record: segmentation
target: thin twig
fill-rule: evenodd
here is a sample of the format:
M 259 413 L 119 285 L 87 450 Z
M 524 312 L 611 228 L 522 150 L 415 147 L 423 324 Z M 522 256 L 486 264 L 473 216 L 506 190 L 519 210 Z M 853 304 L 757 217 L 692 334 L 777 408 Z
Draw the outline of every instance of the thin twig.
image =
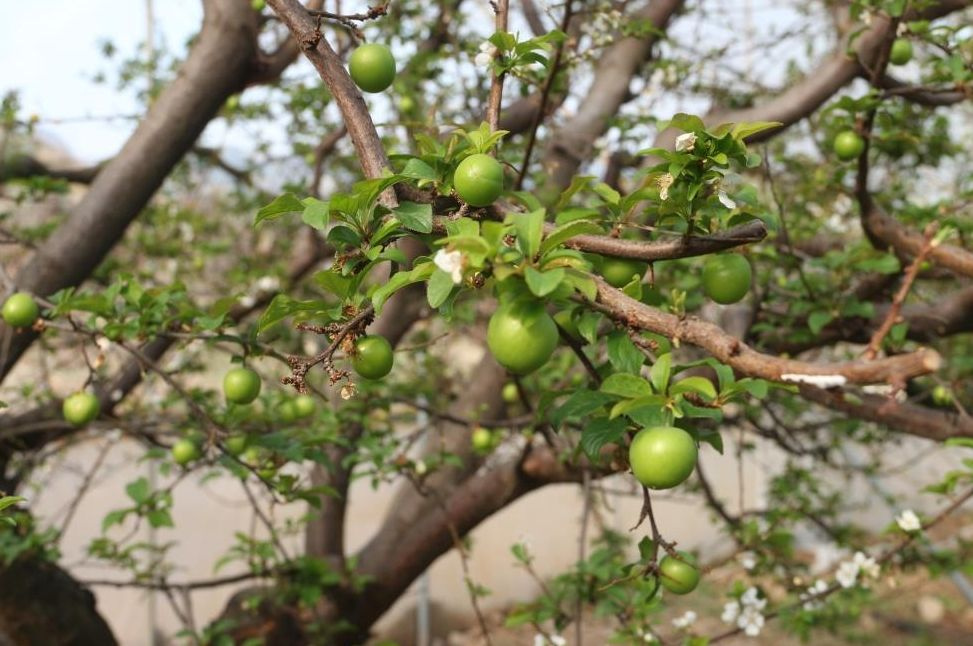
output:
M 914 258 L 905 275 L 901 286 L 896 294 L 883 322 L 874 332 L 862 357 L 869 360 L 876 358 L 881 347 L 884 339 L 894 325 L 899 319 L 902 306 L 914 282 L 925 259 L 934 247 L 934 238 L 938 228 L 938 224 L 934 222 L 928 225 L 924 232 L 924 243 L 919 252 Z
M 487 110 L 487 121 L 491 131 L 499 130 L 499 119 L 502 97 L 505 72 L 498 73 L 494 71 L 492 75 L 492 79 Z M 506 32 L 507 28 L 509 8 L 509 0 L 495 0 L 495 27 L 497 32 Z M 498 50 L 496 57 L 500 56 Z

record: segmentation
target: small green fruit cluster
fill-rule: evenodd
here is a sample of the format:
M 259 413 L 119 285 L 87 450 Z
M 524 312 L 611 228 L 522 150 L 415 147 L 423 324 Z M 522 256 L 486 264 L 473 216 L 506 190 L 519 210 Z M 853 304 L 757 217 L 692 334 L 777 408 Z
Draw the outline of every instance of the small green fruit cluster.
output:
M 171 454 L 173 461 L 181 466 L 186 466 L 201 457 L 201 450 L 197 442 L 189 438 L 181 438 L 171 446 Z
M 280 405 L 279 410 L 282 419 L 286 422 L 291 422 L 311 416 L 315 410 L 315 400 L 309 395 L 305 394 L 301 394 L 293 398 L 288 399 Z
M 2 308 L 2 317 L 9 326 L 16 328 L 24 328 L 32 326 L 39 316 L 39 308 L 36 302 L 30 294 L 22 292 L 18 292 L 7 298 Z

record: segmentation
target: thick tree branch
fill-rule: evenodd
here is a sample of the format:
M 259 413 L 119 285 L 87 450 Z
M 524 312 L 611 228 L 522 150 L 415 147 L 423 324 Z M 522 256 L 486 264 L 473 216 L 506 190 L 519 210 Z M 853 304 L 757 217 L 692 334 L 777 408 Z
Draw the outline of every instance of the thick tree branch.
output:
M 879 247 L 892 247 L 900 256 L 917 257 L 925 244 L 925 239 L 921 232 L 914 231 L 898 222 L 895 218 L 887 214 L 869 198 L 863 205 L 862 223 L 869 238 Z M 955 245 L 943 243 L 931 249 L 928 256 L 932 262 L 963 276 L 973 277 L 973 251 Z
M 745 375 L 780 382 L 798 382 L 800 376 L 839 376 L 849 383 L 885 383 L 900 384 L 911 378 L 933 372 L 941 366 L 941 357 L 932 349 L 923 349 L 915 352 L 872 361 L 858 361 L 834 363 L 811 363 L 764 354 L 754 350 L 716 325 L 693 317 L 681 318 L 646 305 L 627 296 L 621 291 L 610 286 L 601 279 L 596 277 L 599 298 L 594 306 L 625 325 L 663 335 L 678 342 L 686 342 L 704 349 L 715 358 Z

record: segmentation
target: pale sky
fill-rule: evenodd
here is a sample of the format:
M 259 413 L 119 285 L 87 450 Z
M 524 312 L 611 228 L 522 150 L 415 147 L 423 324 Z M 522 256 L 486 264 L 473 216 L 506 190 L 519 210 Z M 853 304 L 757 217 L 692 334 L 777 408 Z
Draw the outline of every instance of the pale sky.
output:
M 112 83 L 98 84 L 91 79 L 98 71 L 112 72 L 118 65 L 102 57 L 100 45 L 109 36 L 117 49 L 116 59 L 129 58 L 146 39 L 145 0 L 46 0 L 42 3 L 13 0 L 0 0 L 3 19 L 0 29 L 0 92 L 19 89 L 24 116 L 35 113 L 44 118 L 37 128 L 42 137 L 67 149 L 69 153 L 85 161 L 98 161 L 114 154 L 136 124 L 129 120 L 86 119 L 137 112 L 137 106 L 132 93 L 119 93 Z M 185 41 L 199 28 L 202 12 L 200 0 L 154 0 L 156 42 L 167 42 L 172 50 L 182 52 Z

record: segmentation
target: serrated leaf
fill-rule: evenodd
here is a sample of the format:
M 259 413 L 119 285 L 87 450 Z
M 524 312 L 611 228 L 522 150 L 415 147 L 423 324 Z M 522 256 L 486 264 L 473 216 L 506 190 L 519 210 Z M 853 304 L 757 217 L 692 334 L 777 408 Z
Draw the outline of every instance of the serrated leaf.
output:
M 323 230 L 327 229 L 330 223 L 330 202 L 309 197 L 303 200 L 304 209 L 302 215 L 302 221 L 309 226 L 317 230 Z
M 551 423 L 556 427 L 560 427 L 565 420 L 585 417 L 600 409 L 607 403 L 613 401 L 614 397 L 597 391 L 585 390 L 580 390 L 575 392 L 559 407 L 550 415 Z
M 638 374 L 645 359 L 644 355 L 632 342 L 625 332 L 616 330 L 608 336 L 607 346 L 609 361 L 617 372 L 625 372 Z
M 652 385 L 656 392 L 666 393 L 668 386 L 671 373 L 671 354 L 666 353 L 659 356 L 653 365 L 650 370 L 650 378 Z
M 255 217 L 253 226 L 256 227 L 266 220 L 272 220 L 290 213 L 299 213 L 304 211 L 305 206 L 293 193 L 286 193 L 277 197 L 269 204 L 259 209 Z
M 417 264 L 413 269 L 407 272 L 399 272 L 392 276 L 387 283 L 378 288 L 372 295 L 372 301 L 376 315 L 380 313 L 384 304 L 394 293 L 408 285 L 420 282 L 430 277 L 436 268 L 432 262 L 426 262 L 421 264 Z
M 611 420 L 604 418 L 595 418 L 587 425 L 582 432 L 580 444 L 582 449 L 591 459 L 596 460 L 602 447 L 610 443 L 617 443 L 623 438 L 628 424 L 622 419 Z
M 545 254 L 564 242 L 576 236 L 591 234 L 597 234 L 602 232 L 601 227 L 589 220 L 574 220 L 552 230 L 542 242 L 540 248 L 540 253 Z
M 436 181 L 438 177 L 434 169 L 425 162 L 417 158 L 411 158 L 405 165 L 400 174 L 403 177 L 410 179 Z
M 146 478 L 142 477 L 130 483 L 125 488 L 126 494 L 138 505 L 139 505 L 147 501 L 151 494 L 149 482 Z
M 648 381 L 636 375 L 625 373 L 616 373 L 609 376 L 602 384 L 600 388 L 601 392 L 626 398 L 636 398 L 650 396 L 654 393 Z
M 440 307 L 447 300 L 455 285 L 450 274 L 449 274 L 437 268 L 432 272 L 427 285 L 427 300 L 430 306 L 435 309 Z
M 539 252 L 542 238 L 544 221 L 546 213 L 544 209 L 539 209 L 523 214 L 510 214 L 506 220 L 515 227 L 518 246 L 526 258 L 533 259 Z
M 692 376 L 680 380 L 671 386 L 668 394 L 673 395 L 692 392 L 700 395 L 708 399 L 714 399 L 718 396 L 716 390 L 712 382 L 707 378 L 699 376 Z
M 559 287 L 565 276 L 565 269 L 561 268 L 554 269 L 542 272 L 537 270 L 532 267 L 527 267 L 525 273 L 525 279 L 528 287 L 533 294 L 539 297 L 545 297 Z
M 411 230 L 421 233 L 430 233 L 432 230 L 433 214 L 431 205 L 411 202 L 403 202 L 393 211 L 402 225 Z
M 258 320 L 257 331 L 259 334 L 275 324 L 296 313 L 301 312 L 322 311 L 324 304 L 319 301 L 300 301 L 292 298 L 284 294 L 278 294 L 271 302 Z

